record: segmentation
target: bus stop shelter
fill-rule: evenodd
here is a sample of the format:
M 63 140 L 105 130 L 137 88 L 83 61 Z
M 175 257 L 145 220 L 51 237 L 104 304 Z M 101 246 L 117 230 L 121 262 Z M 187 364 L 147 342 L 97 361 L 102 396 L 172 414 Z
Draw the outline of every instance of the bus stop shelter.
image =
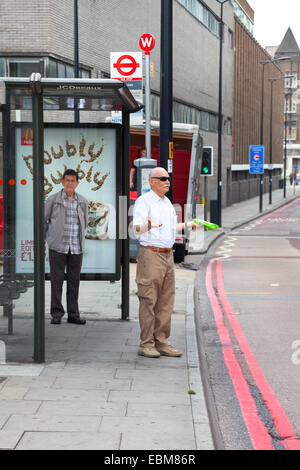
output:
M 87 251 L 84 255 L 87 261 L 82 271 L 82 280 L 121 280 L 121 320 L 129 320 L 129 241 L 128 237 L 129 179 L 129 114 L 139 111 L 142 105 L 135 100 L 125 83 L 117 80 L 71 79 L 53 79 L 41 78 L 40 74 L 32 74 L 30 78 L 1 78 L 1 106 L 3 129 L 3 191 L 4 223 L 2 259 L 3 263 L 3 272 L 0 282 L 0 303 L 3 307 L 4 317 L 7 321 L 8 335 L 13 335 L 13 305 L 22 294 L 32 286 L 33 360 L 40 363 L 45 361 L 45 278 L 49 278 L 44 233 L 44 201 L 47 196 L 59 189 L 64 169 L 73 168 L 78 171 L 80 178 L 79 192 L 89 199 L 89 224 L 86 237 Z M 123 124 L 101 124 L 93 115 L 110 111 L 121 111 Z M 70 122 L 70 112 L 78 115 L 79 110 L 82 117 L 89 116 L 88 123 Z M 22 308 L 31 308 L 28 301 Z M 6 341 L 8 337 L 2 338 L 0 329 L 0 340 Z M 65 114 L 69 118 L 64 121 Z

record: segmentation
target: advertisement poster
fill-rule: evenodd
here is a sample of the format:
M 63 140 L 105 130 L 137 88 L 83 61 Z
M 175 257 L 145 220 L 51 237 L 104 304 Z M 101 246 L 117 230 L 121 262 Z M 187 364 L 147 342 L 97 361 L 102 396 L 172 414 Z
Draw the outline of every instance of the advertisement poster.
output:
M 117 214 L 117 127 L 75 127 L 67 126 L 61 127 L 45 127 L 44 136 L 44 190 L 45 200 L 62 189 L 61 183 L 63 174 L 66 169 L 75 169 L 79 174 L 79 184 L 76 191 L 87 199 L 89 204 L 89 222 L 87 227 L 82 270 L 82 274 L 116 274 L 117 251 L 116 228 Z M 33 224 L 27 222 L 33 220 L 32 137 L 30 132 L 23 128 L 15 128 L 16 175 L 16 180 L 26 180 L 26 185 L 16 189 L 16 247 L 20 254 L 16 262 L 16 273 L 33 273 Z M 49 273 L 48 250 L 46 248 L 46 273 Z

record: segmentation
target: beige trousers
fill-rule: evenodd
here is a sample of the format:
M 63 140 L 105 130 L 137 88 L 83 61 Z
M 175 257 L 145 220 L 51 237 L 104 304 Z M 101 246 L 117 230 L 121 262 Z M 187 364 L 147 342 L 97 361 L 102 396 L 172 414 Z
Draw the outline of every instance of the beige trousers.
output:
M 154 252 L 141 246 L 137 260 L 137 269 L 136 280 L 138 287 L 138 295 L 140 304 L 139 311 L 139 318 L 141 333 L 141 340 L 140 345 L 144 347 L 154 346 L 156 344 L 168 344 L 171 328 L 171 316 L 173 312 L 175 293 L 175 277 L 173 252 L 167 253 L 162 253 Z

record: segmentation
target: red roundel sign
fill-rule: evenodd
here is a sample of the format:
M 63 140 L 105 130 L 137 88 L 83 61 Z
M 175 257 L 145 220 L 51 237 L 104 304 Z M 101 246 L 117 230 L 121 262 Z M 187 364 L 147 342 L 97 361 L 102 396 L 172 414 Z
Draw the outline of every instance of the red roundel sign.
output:
M 117 69 L 118 73 L 125 76 L 129 76 L 133 74 L 140 66 L 136 61 L 134 57 L 130 55 L 124 55 L 119 57 L 117 61 L 113 65 L 113 67 Z
M 149 54 L 152 49 L 154 48 L 155 44 L 155 40 L 154 36 L 148 33 L 145 34 L 144 34 L 140 37 L 139 44 L 140 48 L 146 53 L 144 54 Z

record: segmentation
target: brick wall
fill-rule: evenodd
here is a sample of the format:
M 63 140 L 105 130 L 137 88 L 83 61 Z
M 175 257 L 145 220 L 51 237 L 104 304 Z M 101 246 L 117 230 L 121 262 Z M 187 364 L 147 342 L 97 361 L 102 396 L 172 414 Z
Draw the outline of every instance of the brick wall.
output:
M 234 141 L 233 158 L 233 164 L 249 164 L 249 145 L 253 145 L 260 144 L 261 87 L 262 87 L 262 67 L 259 62 L 263 60 L 269 60 L 270 58 L 263 48 L 258 44 L 236 18 L 235 22 L 234 39 L 235 58 L 234 71 L 233 143 Z M 273 84 L 273 163 L 282 163 L 282 152 L 283 130 L 284 129 L 283 118 L 284 95 L 283 94 L 284 80 L 279 80 Z M 270 111 L 270 83 L 269 78 L 280 77 L 282 72 L 273 64 L 267 64 L 265 68 L 264 117 L 264 129 L 265 163 L 269 163 Z

